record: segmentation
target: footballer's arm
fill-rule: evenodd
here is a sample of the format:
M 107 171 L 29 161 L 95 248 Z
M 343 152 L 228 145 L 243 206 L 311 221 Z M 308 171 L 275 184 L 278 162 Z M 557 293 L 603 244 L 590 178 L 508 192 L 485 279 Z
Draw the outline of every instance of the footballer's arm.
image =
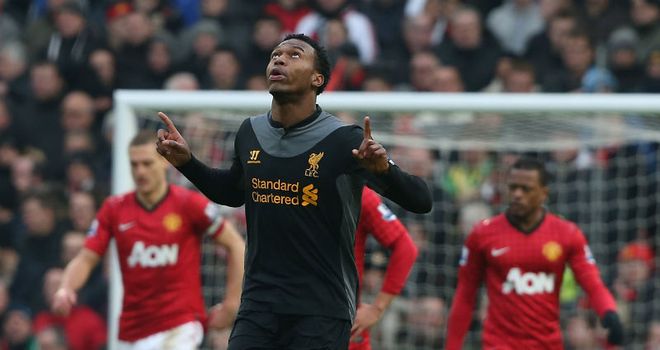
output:
M 63 278 L 60 287 L 55 293 L 52 307 L 54 313 L 64 316 L 68 315 L 74 305 L 77 301 L 77 296 L 76 292 L 85 284 L 88 279 L 91 272 L 100 260 L 100 256 L 93 251 L 87 248 L 83 248 L 66 267 L 64 271 Z
M 371 304 L 361 303 L 358 308 L 355 320 L 351 331 L 353 336 L 360 334 L 364 330 L 372 327 L 377 323 L 393 301 L 400 293 L 403 288 L 418 254 L 418 250 L 411 238 L 406 232 L 398 237 L 388 248 L 391 253 L 384 279 L 383 285 L 379 293 Z
M 213 307 L 210 314 L 209 327 L 217 329 L 223 329 L 231 326 L 237 313 L 240 301 L 244 271 L 245 242 L 233 224 L 229 221 L 225 221 L 222 226 L 221 233 L 216 238 L 216 244 L 225 248 L 228 254 L 226 265 L 226 277 L 225 296 L 222 302 Z
M 468 235 L 462 255 L 458 277 L 458 285 L 455 292 L 449 315 L 446 336 L 446 350 L 460 350 L 463 344 L 464 338 L 468 331 L 472 320 L 473 311 L 475 307 L 476 301 L 477 293 L 482 281 L 485 268 L 485 262 L 483 257 L 479 251 L 475 232 L 474 231 Z

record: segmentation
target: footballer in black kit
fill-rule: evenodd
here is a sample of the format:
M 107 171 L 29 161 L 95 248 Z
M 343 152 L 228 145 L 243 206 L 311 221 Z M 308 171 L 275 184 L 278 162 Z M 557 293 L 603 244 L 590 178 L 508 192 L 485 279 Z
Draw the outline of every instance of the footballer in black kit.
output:
M 248 232 L 244 282 L 240 310 L 230 338 L 229 349 L 347 349 L 352 321 L 355 317 L 358 281 L 354 255 L 354 235 L 360 213 L 361 192 L 365 184 L 408 210 L 419 213 L 429 212 L 432 205 L 430 193 L 424 181 L 405 172 L 392 163 L 387 163 L 385 170 L 376 172 L 367 169 L 354 150 L 365 148 L 364 143 L 373 144 L 367 119 L 364 130 L 358 126 L 345 124 L 313 103 L 311 112 L 299 118 L 295 124 L 283 125 L 275 115 L 275 106 L 269 113 L 245 119 L 235 138 L 235 154 L 231 168 L 227 170 L 209 168 L 191 155 L 182 164 L 172 163 L 211 200 L 230 206 L 245 205 Z M 292 60 L 308 47 L 309 42 L 296 39 L 286 39 L 279 45 Z M 167 117 L 162 115 L 170 133 L 178 133 Z M 159 152 L 168 158 L 168 148 L 161 148 Z

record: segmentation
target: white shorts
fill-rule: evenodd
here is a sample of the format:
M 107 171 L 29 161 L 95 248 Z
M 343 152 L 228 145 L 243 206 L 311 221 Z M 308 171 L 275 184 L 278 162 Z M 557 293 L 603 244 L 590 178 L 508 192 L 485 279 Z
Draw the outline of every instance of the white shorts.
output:
M 203 338 L 203 328 L 200 322 L 196 321 L 191 321 L 171 329 L 157 333 L 133 342 L 118 341 L 118 350 L 196 350 L 201 345 Z

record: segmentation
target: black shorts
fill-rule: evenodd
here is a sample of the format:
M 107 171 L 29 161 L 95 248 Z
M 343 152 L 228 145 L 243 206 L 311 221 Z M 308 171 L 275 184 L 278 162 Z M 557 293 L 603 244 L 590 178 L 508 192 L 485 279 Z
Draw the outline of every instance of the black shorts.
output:
M 298 350 L 347 350 L 349 344 L 351 324 L 348 320 L 320 316 L 276 314 L 268 312 L 252 311 L 239 311 L 230 336 L 228 350 L 255 350 L 259 349 Z

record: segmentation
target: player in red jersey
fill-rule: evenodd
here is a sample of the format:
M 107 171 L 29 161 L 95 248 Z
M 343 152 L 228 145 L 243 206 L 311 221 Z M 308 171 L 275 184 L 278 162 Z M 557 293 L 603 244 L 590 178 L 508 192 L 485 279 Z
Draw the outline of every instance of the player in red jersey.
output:
M 485 279 L 488 301 L 487 315 L 483 327 L 483 349 L 511 350 L 516 349 L 563 349 L 559 320 L 559 292 L 566 263 L 571 267 L 578 282 L 586 292 L 592 306 L 602 321 L 603 326 L 609 330 L 608 341 L 611 345 L 622 345 L 623 331 L 612 295 L 604 285 L 584 235 L 574 223 L 562 219 L 546 210 L 543 205 L 548 195 L 547 174 L 543 163 L 532 159 L 520 159 L 510 169 L 508 183 L 509 205 L 505 213 L 483 221 L 474 228 L 467 238 L 459 264 L 458 284 L 449 316 L 446 341 L 446 350 L 461 349 L 464 337 L 469 328 L 479 286 Z
M 201 244 L 204 234 L 208 234 L 228 251 L 226 291 L 223 302 L 214 307 L 209 318 L 209 327 L 224 328 L 231 326 L 239 305 L 243 273 L 244 241 L 233 226 L 222 219 L 218 207 L 200 194 L 168 183 L 166 179 L 167 162 L 156 152 L 154 133 L 143 133 L 133 138 L 129 150 L 132 175 L 136 185 L 136 191 L 107 198 L 88 233 L 84 248 L 66 267 L 61 285 L 55 295 L 53 310 L 61 314 L 67 314 L 76 302 L 76 291 L 84 285 L 92 269 L 106 252 L 110 238 L 115 238 L 124 288 L 124 294 L 119 326 L 120 349 L 195 349 L 201 343 L 206 315 L 201 289 L 200 274 Z
M 381 290 L 372 304 L 360 303 L 352 328 L 352 335 L 349 350 L 370 350 L 369 329 L 376 324 L 393 300 L 402 290 L 418 253 L 415 245 L 404 226 L 374 191 L 364 187 L 362 195 L 362 202 L 360 216 L 355 236 L 355 257 L 360 281 L 362 281 L 364 268 L 365 246 L 368 235 L 373 235 L 382 246 L 388 248 L 391 252 Z

